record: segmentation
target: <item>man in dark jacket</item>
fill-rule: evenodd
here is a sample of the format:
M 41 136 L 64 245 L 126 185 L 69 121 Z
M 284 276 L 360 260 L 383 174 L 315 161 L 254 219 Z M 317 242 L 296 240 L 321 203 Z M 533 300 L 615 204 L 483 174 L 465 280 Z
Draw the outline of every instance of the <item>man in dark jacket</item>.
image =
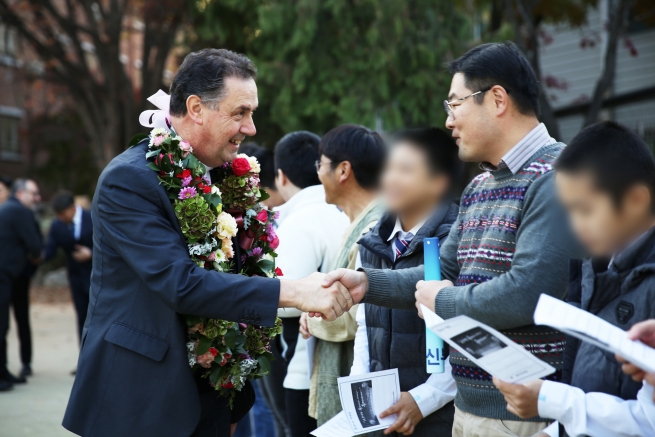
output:
M 42 249 L 42 238 L 31 209 L 40 201 L 40 195 L 38 187 L 34 181 L 22 179 L 17 179 L 12 186 L 12 195 L 0 208 L 0 245 L 3 249 L 0 253 L 0 391 L 12 389 L 12 384 L 26 382 L 25 378 L 12 375 L 7 368 L 7 349 L 6 336 L 9 326 L 9 309 L 13 291 L 16 282 L 27 266 L 29 262 L 38 262 Z
M 423 238 L 432 237 L 445 238 L 457 217 L 458 207 L 449 200 L 463 167 L 457 156 L 457 147 L 453 139 L 444 131 L 434 128 L 410 130 L 395 135 L 382 179 L 383 192 L 388 210 L 376 227 L 359 241 L 362 267 L 373 269 L 402 269 L 423 265 Z M 445 373 L 430 376 L 426 371 L 425 324 L 415 311 L 387 308 L 367 303 L 359 307 L 357 317 L 358 329 L 355 341 L 355 362 L 352 369 L 355 374 L 399 368 L 401 399 L 382 415 L 398 414 L 398 420 L 387 430 L 396 435 L 406 433 L 421 436 L 451 436 L 456 388 L 448 365 Z
M 45 260 L 55 257 L 58 248 L 62 248 L 67 258 L 68 277 L 73 301 L 77 315 L 79 339 L 82 339 L 82 330 L 86 317 L 89 300 L 89 292 L 92 267 L 93 234 L 91 214 L 75 204 L 74 197 L 68 193 L 61 193 L 53 200 L 52 205 L 58 219 L 52 222 L 48 236 L 45 253 Z

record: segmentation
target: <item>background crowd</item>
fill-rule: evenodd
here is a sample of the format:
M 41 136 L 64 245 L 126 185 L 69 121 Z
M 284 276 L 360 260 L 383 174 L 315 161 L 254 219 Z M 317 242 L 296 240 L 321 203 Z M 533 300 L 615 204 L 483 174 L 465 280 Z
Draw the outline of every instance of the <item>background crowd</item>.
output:
M 164 13 L 156 31 L 177 36 L 191 22 L 198 33 L 187 48 L 213 45 L 221 38 L 238 50 L 250 54 L 260 68 L 261 123 L 254 143 L 242 143 L 240 151 L 259 159 L 261 181 L 271 196 L 264 204 L 280 212 L 276 225 L 280 243 L 277 262 L 286 279 L 300 279 L 318 271 L 367 297 L 333 323 L 290 308 L 278 310 L 285 328 L 276 340 L 271 374 L 255 383 L 257 402 L 237 428 L 235 436 L 303 437 L 341 411 L 336 377 L 399 368 L 402 399 L 384 414 L 399 414 L 390 433 L 422 435 L 535 435 L 557 418 L 571 435 L 611 431 L 619 436 L 652 432 L 652 387 L 640 380 L 652 378 L 599 349 L 532 323 L 533 308 L 541 292 L 562 298 L 624 329 L 655 317 L 652 295 L 655 168 L 651 152 L 653 127 L 639 117 L 621 119 L 619 86 L 605 87 L 606 80 L 618 82 L 615 63 L 623 50 L 635 59 L 655 59 L 655 48 L 637 44 L 636 23 L 650 30 L 653 8 L 639 1 L 589 2 L 563 17 L 540 3 L 476 2 L 477 14 L 469 23 L 464 5 L 423 5 L 435 14 L 421 17 L 399 6 L 382 10 L 377 22 L 356 5 L 347 13 L 321 5 L 310 19 L 285 2 L 246 10 L 241 6 L 205 1 L 176 17 Z M 90 207 L 73 194 L 91 194 L 94 177 L 127 141 L 107 131 L 132 133 L 132 126 L 114 117 L 101 128 L 92 118 L 73 116 L 60 125 L 83 136 L 50 143 L 45 161 L 55 163 L 66 153 L 85 176 L 62 175 L 39 164 L 0 178 L 0 389 L 7 403 L 33 375 L 30 325 L 30 282 L 40 265 L 64 264 L 80 338 L 88 305 L 93 243 Z M 516 387 L 497 381 L 452 349 L 443 375 L 425 373 L 425 325 L 415 310 L 418 300 L 446 319 L 463 313 L 494 327 L 558 370 L 546 381 Z M 544 74 L 539 59 L 556 24 L 584 28 L 598 8 L 609 17 L 602 36 L 584 36 L 582 40 L 604 39 L 605 63 L 591 95 L 562 107 L 557 99 L 578 85 Z M 423 283 L 422 239 L 435 236 L 441 240 L 443 283 Z M 0 34 L 19 35 L 35 24 L 12 3 L 0 0 Z M 338 64 L 352 67 L 335 75 L 319 42 L 321 34 L 363 49 L 353 53 L 336 43 Z M 19 339 L 21 368 L 8 369 L 6 334 L 12 314 Z M 176 57 L 164 52 L 164 58 L 142 63 L 138 70 L 161 77 Z M 481 35 L 475 42 L 511 37 L 518 44 L 463 45 L 457 36 L 471 29 Z M 346 16 L 359 31 L 373 32 L 365 42 L 334 29 Z M 28 137 L 2 133 L 0 160 Z M 226 38 L 230 23 L 257 22 L 261 28 Z M 278 30 L 291 11 L 303 18 L 292 36 Z M 143 8 L 123 11 L 129 21 L 155 14 L 145 1 Z M 277 53 L 270 47 L 294 36 L 306 42 Z M 393 22 L 406 29 L 384 39 L 374 34 Z M 144 101 L 127 108 L 98 105 L 108 112 L 137 113 Z M 632 333 L 652 343 L 654 329 L 645 324 Z M 28 81 L 61 90 L 61 84 L 37 75 Z M 34 119 L 47 126 L 64 119 L 47 112 Z M 32 60 L 51 67 L 37 40 Z M 357 58 L 386 59 L 383 66 L 356 63 Z M 73 105 L 83 112 L 85 97 L 72 91 Z M 157 82 L 142 83 L 139 95 L 148 95 Z M 361 78 L 380 70 L 396 72 L 388 77 Z M 413 21 L 442 32 L 426 36 Z M 136 62 L 122 63 L 129 83 Z M 212 21 L 212 12 L 224 7 L 229 13 Z M 74 143 L 84 143 L 78 154 L 65 151 Z M 603 393 L 614 398 L 585 398 L 585 393 Z M 291 86 L 279 78 L 295 70 Z M 444 70 L 440 65 L 444 57 L 457 58 Z M 447 26 L 438 18 L 447 13 L 454 19 Z M 624 124 L 594 122 L 609 118 L 620 119 Z M 92 73 L 87 89 L 98 86 Z M 619 413 L 636 419 L 616 421 Z M 317 36 L 316 23 L 327 24 Z M 102 60 L 96 68 L 111 70 Z M 323 53 L 318 60 L 307 53 Z

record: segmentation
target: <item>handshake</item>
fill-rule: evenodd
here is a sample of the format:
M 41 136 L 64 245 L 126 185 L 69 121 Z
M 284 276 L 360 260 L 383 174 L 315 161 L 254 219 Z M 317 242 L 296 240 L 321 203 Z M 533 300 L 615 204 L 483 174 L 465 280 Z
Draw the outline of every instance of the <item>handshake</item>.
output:
M 294 307 L 314 317 L 321 317 L 328 321 L 332 321 L 346 312 L 354 305 L 362 301 L 368 287 L 368 279 L 365 273 L 344 269 L 340 269 L 326 275 L 322 273 L 315 273 L 303 279 L 297 280 L 281 280 L 279 307 Z

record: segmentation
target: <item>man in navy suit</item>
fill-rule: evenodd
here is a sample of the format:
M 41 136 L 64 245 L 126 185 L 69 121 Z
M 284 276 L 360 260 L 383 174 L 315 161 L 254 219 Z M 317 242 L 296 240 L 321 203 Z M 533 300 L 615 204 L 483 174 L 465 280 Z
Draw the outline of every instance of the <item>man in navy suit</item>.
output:
M 83 335 L 77 374 L 63 423 L 65 428 L 84 437 L 217 437 L 230 436 L 232 423 L 236 423 L 226 400 L 209 387 L 207 380 L 194 377 L 187 359 L 186 328 L 181 315 L 187 314 L 273 327 L 278 307 L 292 307 L 320 313 L 331 321 L 353 306 L 352 298 L 343 286 L 322 288 L 323 276 L 318 273 L 297 282 L 216 272 L 199 268 L 189 257 L 187 244 L 165 189 L 159 184 L 156 173 L 146 166 L 147 139 L 116 157 L 105 169 L 99 179 L 93 202 L 93 265 L 88 313 Z M 258 104 L 254 65 L 247 57 L 225 50 L 207 49 L 187 55 L 172 83 L 169 122 L 176 133 L 191 144 L 195 156 L 208 167 L 215 168 L 234 159 L 244 138 L 256 134 L 252 114 Z
M 89 300 L 89 293 L 92 264 L 93 234 L 91 213 L 76 205 L 73 195 L 66 193 L 62 193 L 53 198 L 52 205 L 57 218 L 51 225 L 45 249 L 45 261 L 55 257 L 59 248 L 63 249 L 67 259 L 68 277 L 73 301 L 77 315 L 79 339 L 82 339 L 82 330 L 85 322 Z

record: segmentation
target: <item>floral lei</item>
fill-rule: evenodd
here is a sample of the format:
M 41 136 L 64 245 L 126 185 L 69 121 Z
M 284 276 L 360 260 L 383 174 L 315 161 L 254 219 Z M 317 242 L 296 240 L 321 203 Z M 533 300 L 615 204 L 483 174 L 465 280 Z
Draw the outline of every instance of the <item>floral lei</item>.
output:
M 247 276 L 266 276 L 272 278 L 283 275 L 275 265 L 276 249 L 280 243 L 272 225 L 277 216 L 258 203 L 270 197 L 260 186 L 259 176 L 260 166 L 255 158 L 240 153 L 235 160 L 217 169 L 218 177 L 212 182 L 206 177 L 206 167 L 194 156 L 192 146 L 171 130 L 156 127 L 150 134 L 147 154 L 148 167 L 157 172 L 160 184 L 165 187 L 186 240 L 190 257 L 201 268 L 222 272 L 230 272 L 235 254 L 232 241 L 235 236 L 242 250 L 240 274 Z M 231 407 L 237 391 L 243 388 L 247 380 L 257 379 L 267 374 L 273 357 L 270 347 L 271 340 L 281 333 L 281 320 L 277 319 L 274 328 L 269 328 L 222 320 L 185 315 L 188 332 L 187 348 L 189 364 L 194 371 L 200 372 L 219 393 L 229 399 Z M 133 138 L 129 145 L 134 145 L 148 137 L 143 133 Z

